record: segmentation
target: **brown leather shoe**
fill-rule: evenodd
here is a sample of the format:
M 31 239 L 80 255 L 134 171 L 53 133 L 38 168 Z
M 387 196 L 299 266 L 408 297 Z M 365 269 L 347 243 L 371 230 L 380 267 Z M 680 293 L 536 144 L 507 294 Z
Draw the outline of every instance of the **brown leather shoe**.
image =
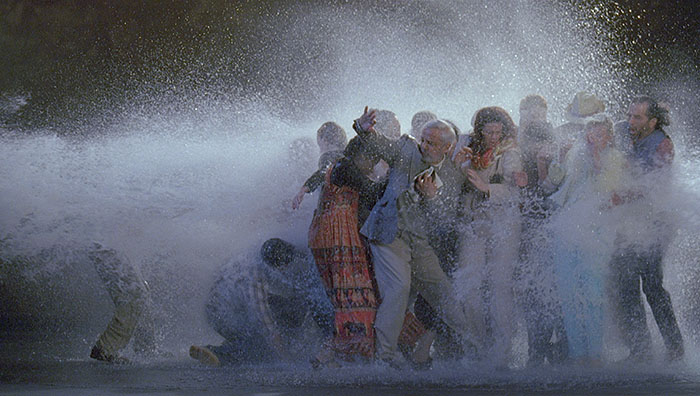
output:
M 217 367 L 221 364 L 219 359 L 214 352 L 212 352 L 209 348 L 193 345 L 189 349 L 189 354 L 193 359 L 197 360 L 201 363 L 208 366 Z
M 101 361 L 114 364 L 129 364 L 130 362 L 129 360 L 123 357 L 116 355 L 106 353 L 103 349 L 95 345 L 92 349 L 90 354 L 90 358 Z

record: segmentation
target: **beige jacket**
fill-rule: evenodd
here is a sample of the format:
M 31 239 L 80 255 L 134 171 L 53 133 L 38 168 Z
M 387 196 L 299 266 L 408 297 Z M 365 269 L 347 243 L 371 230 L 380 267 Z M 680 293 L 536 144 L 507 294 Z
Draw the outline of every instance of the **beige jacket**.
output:
M 464 214 L 467 219 L 472 219 L 476 217 L 483 217 L 485 213 L 484 209 L 490 208 L 495 209 L 496 207 L 504 209 L 511 208 L 516 209 L 519 202 L 519 187 L 516 186 L 513 176 L 514 172 L 518 172 L 522 171 L 522 165 L 520 152 L 517 146 L 513 146 L 495 156 L 489 167 L 476 171 L 483 181 L 489 183 L 489 194 L 486 196 L 471 185 L 465 196 Z M 471 163 L 468 162 L 466 166 L 471 167 Z M 486 210 L 487 213 L 492 210 Z

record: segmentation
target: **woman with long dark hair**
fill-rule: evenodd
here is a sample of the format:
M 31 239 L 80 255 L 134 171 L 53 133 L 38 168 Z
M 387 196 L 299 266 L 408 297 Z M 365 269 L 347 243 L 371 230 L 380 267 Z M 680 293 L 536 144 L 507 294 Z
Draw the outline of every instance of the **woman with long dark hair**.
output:
M 374 356 L 374 330 L 373 326 L 378 303 L 366 243 L 360 235 L 358 224 L 361 218 L 368 214 L 380 191 L 381 185 L 373 182 L 368 178 L 379 158 L 363 150 L 362 140 L 358 137 L 354 137 L 345 148 L 344 156 L 328 170 L 317 209 L 314 215 L 309 232 L 309 246 L 313 253 L 321 278 L 335 310 L 334 337 L 329 348 L 342 358 L 348 360 L 358 356 L 369 358 Z
M 480 302 L 487 319 L 486 325 L 491 331 L 490 340 L 485 340 L 490 349 L 487 355 L 495 365 L 506 367 L 510 362 L 512 351 L 512 342 L 517 326 L 514 292 L 514 277 L 520 236 L 519 187 L 524 185 L 520 154 L 516 142 L 516 126 L 506 111 L 499 107 L 487 107 L 479 110 L 475 115 L 472 139 L 467 149 L 463 149 L 461 154 L 466 156 L 462 169 L 468 180 L 465 189 L 465 233 L 461 244 L 460 267 L 456 275 L 456 283 L 465 286 L 466 298 Z

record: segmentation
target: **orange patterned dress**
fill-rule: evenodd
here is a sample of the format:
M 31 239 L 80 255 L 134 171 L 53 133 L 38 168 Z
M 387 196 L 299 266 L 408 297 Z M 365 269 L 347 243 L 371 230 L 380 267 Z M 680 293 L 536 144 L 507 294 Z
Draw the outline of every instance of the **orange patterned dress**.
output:
M 365 240 L 358 232 L 358 218 L 359 193 L 349 186 L 338 186 L 330 182 L 332 166 L 326 174 L 321 196 L 309 230 L 309 244 L 324 285 L 335 310 L 334 327 L 334 337 L 331 348 L 346 358 L 351 358 L 358 355 L 369 358 L 373 357 L 375 335 L 373 326 L 378 305 L 374 276 Z

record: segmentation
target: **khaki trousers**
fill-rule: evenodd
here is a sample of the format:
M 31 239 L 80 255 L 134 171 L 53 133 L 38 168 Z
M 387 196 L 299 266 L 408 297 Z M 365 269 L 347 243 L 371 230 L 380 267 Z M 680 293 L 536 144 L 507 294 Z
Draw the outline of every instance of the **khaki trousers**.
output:
M 518 316 L 514 291 L 515 287 L 515 269 L 519 259 L 518 252 L 520 240 L 520 222 L 516 213 L 509 216 L 500 216 L 497 221 L 492 218 L 475 220 L 467 230 L 462 244 L 460 258 L 462 266 L 455 276 L 455 282 L 464 288 L 465 299 L 478 307 L 479 311 L 487 313 L 487 320 L 493 330 L 488 342 L 489 346 L 488 359 L 498 365 L 506 365 L 512 360 L 514 338 L 517 330 Z
M 391 243 L 386 245 L 382 244 L 370 243 L 374 263 L 376 279 L 382 301 L 377 312 L 375 323 L 377 354 L 380 359 L 386 360 L 401 361 L 402 357 L 397 348 L 397 343 L 411 295 L 418 293 L 434 308 L 445 322 L 467 341 L 471 342 L 479 350 L 485 333 L 484 317 L 469 304 L 460 303 L 456 297 L 452 285 L 440 266 L 438 258 L 426 239 L 411 233 L 399 231 L 398 237 Z
M 115 305 L 115 312 L 105 331 L 101 334 L 96 343 L 107 355 L 114 355 L 127 345 L 133 334 L 148 299 L 148 293 L 146 284 L 126 257 L 120 257 L 115 250 L 104 248 L 95 242 L 93 249 L 87 254 L 93 262 L 97 272 Z M 151 343 L 155 340 L 151 339 L 144 343 Z

